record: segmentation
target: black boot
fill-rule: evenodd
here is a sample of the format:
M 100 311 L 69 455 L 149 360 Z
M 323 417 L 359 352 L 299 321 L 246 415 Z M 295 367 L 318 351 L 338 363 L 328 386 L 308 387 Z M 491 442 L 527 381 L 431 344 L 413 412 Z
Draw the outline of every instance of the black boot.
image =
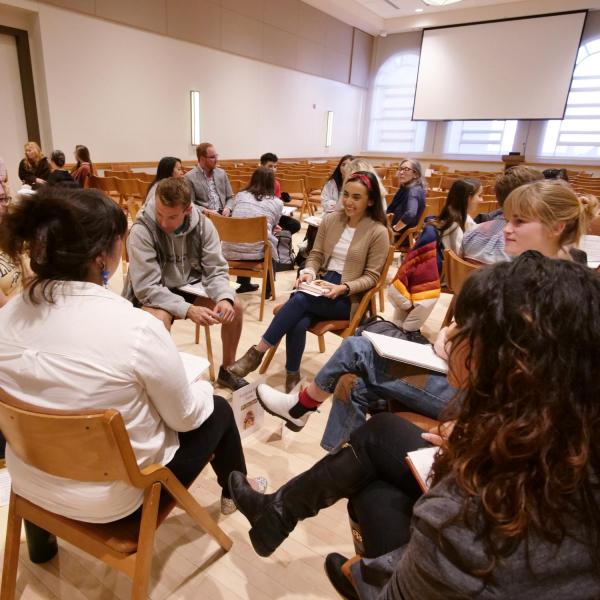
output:
M 295 527 L 298 521 L 315 515 L 322 509 L 334 504 L 337 500 L 351 496 L 373 480 L 372 467 L 360 463 L 352 448 L 348 446 L 336 454 L 328 455 L 315 464 L 311 469 L 295 477 L 274 493 L 266 495 L 255 492 L 248 483 L 245 476 L 239 472 L 232 472 L 229 479 L 230 493 L 237 507 L 246 517 L 252 526 L 249 533 L 253 547 L 260 556 L 270 556 Z

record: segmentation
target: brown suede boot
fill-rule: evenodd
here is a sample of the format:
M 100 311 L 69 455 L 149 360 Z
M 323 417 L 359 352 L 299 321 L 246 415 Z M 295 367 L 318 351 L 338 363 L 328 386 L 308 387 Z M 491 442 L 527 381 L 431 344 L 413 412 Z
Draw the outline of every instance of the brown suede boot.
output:
M 244 355 L 226 369 L 238 377 L 244 377 L 249 373 L 257 369 L 260 365 L 264 356 L 265 352 L 259 352 L 256 348 L 256 346 L 253 346 L 248 349 Z

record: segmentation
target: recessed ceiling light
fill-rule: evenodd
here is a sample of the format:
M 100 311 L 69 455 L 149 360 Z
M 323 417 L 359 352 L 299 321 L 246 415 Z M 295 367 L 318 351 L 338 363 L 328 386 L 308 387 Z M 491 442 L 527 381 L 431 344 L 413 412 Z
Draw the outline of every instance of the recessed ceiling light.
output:
M 433 6 L 442 6 L 456 3 L 461 1 L 463 0 L 422 0 L 425 4 Z
M 424 9 L 422 8 L 419 8 L 415 9 L 416 14 L 417 13 L 421 13 L 424 12 Z

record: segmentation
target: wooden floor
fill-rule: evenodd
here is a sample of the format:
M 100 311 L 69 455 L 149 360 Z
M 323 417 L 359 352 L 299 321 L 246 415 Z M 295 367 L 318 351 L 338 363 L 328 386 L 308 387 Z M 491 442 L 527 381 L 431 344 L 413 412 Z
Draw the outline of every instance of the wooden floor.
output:
M 193 494 L 211 513 L 234 541 L 231 552 L 220 556 L 217 544 L 193 526 L 187 516 L 176 510 L 158 530 L 149 598 L 153 600 L 286 599 L 333 599 L 338 597 L 324 574 L 323 563 L 326 554 L 335 551 L 348 555 L 354 554 L 346 511 L 346 501 L 341 501 L 309 520 L 302 522 L 282 545 L 270 558 L 264 559 L 255 554 L 249 542 L 247 520 L 239 513 L 224 517 L 219 514 L 220 489 L 211 468 L 207 467 L 191 488 Z M 26 600 L 42 599 L 89 600 L 129 599 L 131 587 L 129 579 L 61 540 L 57 557 L 41 566 L 29 562 L 25 542 L 21 544 L 17 589 L 17 597 Z M 267 476 L 270 490 L 275 489 L 293 476 L 309 467 L 325 454 L 319 445 L 329 411 L 327 402 L 321 412 L 313 415 L 299 434 L 281 427 L 281 421 L 266 414 L 262 431 L 243 441 L 249 474 Z M 267 304 L 264 323 L 258 322 L 259 297 L 258 293 L 239 295 L 245 306 L 245 322 L 239 349 L 240 354 L 257 341 L 271 318 L 272 307 L 288 296 Z M 302 375 L 311 378 L 325 362 L 341 341 L 337 336 L 326 334 L 326 353 L 319 353 L 316 338 L 309 335 L 302 366 Z M 197 347 L 194 343 L 194 326 L 189 322 L 177 321 L 172 333 L 179 349 L 203 355 L 205 351 L 204 338 Z M 285 352 L 282 347 L 276 355 L 267 374 L 267 383 L 281 388 L 283 383 Z M 438 331 L 449 299 L 444 295 L 423 330 L 428 337 Z M 294 277 L 294 271 L 277 274 L 277 290 L 290 290 Z M 211 329 L 215 358 L 220 365 L 220 347 L 218 327 Z M 3 548 L 6 511 L 0 508 L 0 543 Z M 119 273 L 111 279 L 111 288 L 120 293 L 122 280 Z M 305 233 L 301 230 L 294 241 L 299 242 Z M 228 398 L 228 391 L 217 388 L 218 392 Z M 390 314 L 388 302 L 385 313 Z

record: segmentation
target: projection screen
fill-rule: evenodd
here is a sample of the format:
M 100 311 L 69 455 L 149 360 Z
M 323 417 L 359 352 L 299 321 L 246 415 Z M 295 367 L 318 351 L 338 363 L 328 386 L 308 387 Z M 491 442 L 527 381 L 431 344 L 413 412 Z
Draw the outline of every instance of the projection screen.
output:
M 412 120 L 498 120 L 521 119 L 562 119 L 563 117 L 587 11 L 575 11 L 565 13 L 426 29 L 423 34 Z

